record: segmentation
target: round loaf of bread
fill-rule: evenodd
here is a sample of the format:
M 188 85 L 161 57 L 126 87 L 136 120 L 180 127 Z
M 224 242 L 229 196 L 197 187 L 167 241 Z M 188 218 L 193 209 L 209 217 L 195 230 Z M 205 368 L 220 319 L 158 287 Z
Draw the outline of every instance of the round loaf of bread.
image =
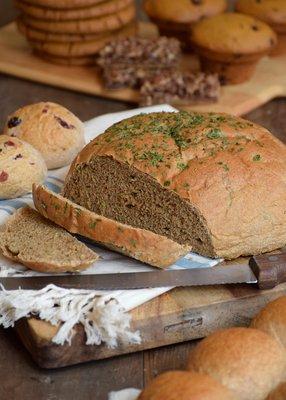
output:
M 269 303 L 266 307 L 262 309 L 259 313 L 253 320 L 251 324 L 251 327 L 261 330 L 268 334 L 278 341 L 280 342 L 280 344 L 286 348 L 286 334 L 285 336 L 286 329 L 286 296 L 283 296 Z
M 41 153 L 47 165 L 48 169 L 52 169 L 62 167 L 71 163 L 74 158 L 84 145 L 84 125 L 75 115 L 61 105 L 49 102 L 41 102 L 32 105 L 28 105 L 16 111 L 8 117 L 4 130 L 4 133 L 13 137 L 17 137 L 29 143 Z
M 209 376 L 193 372 L 179 371 L 172 371 L 161 374 L 157 377 L 143 390 L 138 399 L 139 400 L 186 400 L 233 400 L 237 399 L 233 393 Z
M 186 112 L 163 112 L 137 115 L 113 125 L 87 145 L 79 154 L 72 165 L 66 179 L 63 191 L 64 196 L 75 203 L 99 214 L 131 226 L 148 230 L 169 238 L 178 243 L 190 245 L 194 252 L 212 257 L 235 258 L 241 255 L 261 254 L 282 247 L 286 244 L 286 213 L 286 146 L 273 136 L 265 129 L 251 122 L 225 114 Z
M 29 144 L 18 139 L 5 135 L 0 135 L 0 200 L 19 197 L 32 191 L 32 187 L 33 183 L 42 183 L 46 177 L 47 169 L 44 161 L 40 153 Z
M 270 392 L 282 382 L 285 374 L 285 367 L 286 363 L 285 350 L 279 343 L 270 336 L 263 332 L 256 329 L 246 328 L 231 328 L 215 332 L 200 342 L 190 355 L 188 365 L 189 370 L 210 375 L 219 382 L 233 391 L 240 400 L 264 400 Z

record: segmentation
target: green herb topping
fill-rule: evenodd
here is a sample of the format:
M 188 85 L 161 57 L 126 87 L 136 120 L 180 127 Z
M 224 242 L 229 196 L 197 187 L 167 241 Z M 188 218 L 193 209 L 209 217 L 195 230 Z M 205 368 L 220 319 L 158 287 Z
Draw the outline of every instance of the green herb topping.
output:
M 221 166 L 222 166 L 222 167 L 225 171 L 229 171 L 229 166 L 223 162 L 222 163 L 221 161 L 217 163 Z
M 186 163 L 179 162 L 181 163 L 177 163 L 177 168 L 181 170 L 183 170 L 189 167 L 188 166 Z
M 222 138 L 223 136 L 223 135 L 220 129 L 216 128 L 215 128 L 211 129 L 211 130 L 207 132 L 206 136 L 210 139 L 215 139 Z
M 252 160 L 255 162 L 262 160 L 261 159 L 261 155 L 259 154 L 257 154 L 253 156 Z
M 90 229 L 94 229 L 97 223 L 97 221 L 91 221 L 88 226 L 89 226 Z

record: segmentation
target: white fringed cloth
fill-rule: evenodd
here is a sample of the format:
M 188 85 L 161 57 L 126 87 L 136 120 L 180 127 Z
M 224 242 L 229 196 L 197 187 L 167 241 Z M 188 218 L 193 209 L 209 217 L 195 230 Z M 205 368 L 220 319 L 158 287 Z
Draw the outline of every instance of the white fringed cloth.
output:
M 118 391 L 114 392 L 110 392 L 108 396 L 108 400 L 136 400 L 141 392 L 141 390 L 133 388 L 128 388 Z
M 83 325 L 86 335 L 86 345 L 98 345 L 104 342 L 107 346 L 112 348 L 116 347 L 119 341 L 123 343 L 140 343 L 141 340 L 139 332 L 131 332 L 130 327 L 130 316 L 111 294 L 94 291 L 66 289 L 58 287 L 54 285 L 48 285 L 43 289 L 38 291 L 32 290 L 20 290 L 6 291 L 2 286 L 0 294 L 0 323 L 5 328 L 13 326 L 15 322 L 24 317 L 36 315 L 41 319 L 49 322 L 53 325 L 61 324 L 59 329 L 53 340 L 54 343 L 61 345 L 66 342 L 71 343 L 75 325 L 79 323 Z

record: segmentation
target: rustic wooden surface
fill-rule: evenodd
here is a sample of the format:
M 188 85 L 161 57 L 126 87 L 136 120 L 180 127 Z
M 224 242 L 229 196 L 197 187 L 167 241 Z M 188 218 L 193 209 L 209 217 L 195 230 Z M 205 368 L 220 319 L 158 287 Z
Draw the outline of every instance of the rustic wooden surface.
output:
M 128 101 L 133 104 L 137 104 L 140 100 L 139 92 L 131 89 L 105 90 L 99 71 L 94 67 L 68 67 L 49 63 L 33 54 L 27 41 L 19 32 L 15 24 L 9 24 L 0 30 L 0 53 L 6 55 L 0 59 L 0 71 L 15 76 L 58 87 L 71 89 L 81 92 L 119 100 Z M 250 80 L 240 85 L 223 86 L 218 102 L 213 103 L 209 102 L 198 104 L 174 104 L 178 108 L 186 110 L 224 112 L 240 115 L 245 114 L 272 99 L 281 96 L 286 96 L 286 77 L 285 72 L 286 56 L 271 57 L 264 57 L 258 64 L 254 74 Z M 138 24 L 140 35 L 150 37 L 157 35 L 157 30 L 155 25 L 146 22 Z M 184 54 L 182 64 L 189 69 L 198 70 L 198 60 L 194 55 Z
M 261 291 L 253 285 L 210 286 L 189 288 L 176 288 L 148 302 L 132 311 L 132 329 L 141 331 L 142 343 L 137 345 L 123 344 L 114 349 L 109 349 L 105 345 L 97 346 L 86 346 L 84 330 L 79 324 L 76 329 L 71 345 L 58 346 L 52 343 L 52 338 L 56 335 L 58 328 L 46 322 L 34 318 L 20 320 L 16 327 L 18 333 L 22 341 L 38 365 L 44 368 L 56 368 L 68 366 L 93 360 L 100 360 L 120 355 L 158 347 L 204 337 L 217 330 L 237 326 L 248 326 L 251 320 L 268 302 L 286 294 L 286 283 L 278 286 L 274 289 L 266 291 Z
M 194 341 L 143 352 L 85 364 L 53 371 L 42 370 L 35 366 L 29 355 L 12 330 L 0 329 L 0 398 L 12 400 L 106 400 L 107 393 L 111 390 L 118 390 L 125 387 L 143 387 L 154 375 L 169 369 L 183 368 L 185 364 L 188 353 L 195 343 Z M 123 110 L 129 108 L 128 104 L 110 101 L 90 96 L 52 88 L 3 75 L 0 75 L 0 130 L 3 125 L 7 114 L 28 102 L 36 102 L 44 99 L 59 102 L 68 107 L 84 120 L 103 113 Z M 286 143 L 286 99 L 281 98 L 273 101 L 247 115 L 248 118 L 263 125 L 268 128 Z M 0 25 L 9 22 L 14 14 L 10 0 L 0 0 Z M 5 57 L 4 53 L 0 57 Z

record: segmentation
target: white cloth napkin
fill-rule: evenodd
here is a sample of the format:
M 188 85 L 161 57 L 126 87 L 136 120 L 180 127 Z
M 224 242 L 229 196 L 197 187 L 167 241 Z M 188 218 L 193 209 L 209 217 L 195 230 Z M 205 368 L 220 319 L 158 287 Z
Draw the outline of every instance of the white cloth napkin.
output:
M 108 396 L 108 400 L 136 400 L 141 392 L 141 390 L 133 388 L 125 388 L 127 389 L 122 389 L 124 390 L 110 392 Z
M 86 344 L 99 344 L 103 342 L 112 347 L 116 346 L 119 341 L 140 342 L 140 334 L 136 332 L 132 333 L 130 329 L 130 318 L 127 312 L 171 289 L 172 288 L 158 288 L 134 290 L 120 290 L 109 292 L 103 291 L 69 290 L 50 285 L 41 291 L 21 290 L 5 291 L 5 289 L 0 290 L 0 324 L 6 327 L 13 326 L 18 319 L 33 315 L 39 315 L 41 319 L 48 321 L 55 325 L 60 323 L 61 327 L 52 341 L 59 344 L 70 342 L 73 334 L 73 328 L 76 323 L 83 323 L 87 337 Z M 102 258 L 82 274 L 120 273 L 137 271 L 138 272 L 154 269 L 138 261 L 99 247 L 87 244 L 93 248 Z M 176 111 L 173 107 L 166 105 L 160 105 L 99 116 L 85 123 L 85 129 L 86 143 L 93 139 L 114 123 L 137 114 L 158 111 Z M 0 201 L 0 230 L 7 219 L 15 210 L 28 204 L 33 206 L 31 194 L 17 199 Z M 11 276 L 31 276 L 42 274 L 27 269 L 21 265 L 10 261 L 0 255 L 0 277 Z M 213 260 L 190 253 L 183 258 L 177 261 L 173 268 L 189 268 L 210 267 L 217 264 L 218 260 Z M 50 171 L 46 183 L 51 190 L 59 192 L 69 167 L 65 167 Z

